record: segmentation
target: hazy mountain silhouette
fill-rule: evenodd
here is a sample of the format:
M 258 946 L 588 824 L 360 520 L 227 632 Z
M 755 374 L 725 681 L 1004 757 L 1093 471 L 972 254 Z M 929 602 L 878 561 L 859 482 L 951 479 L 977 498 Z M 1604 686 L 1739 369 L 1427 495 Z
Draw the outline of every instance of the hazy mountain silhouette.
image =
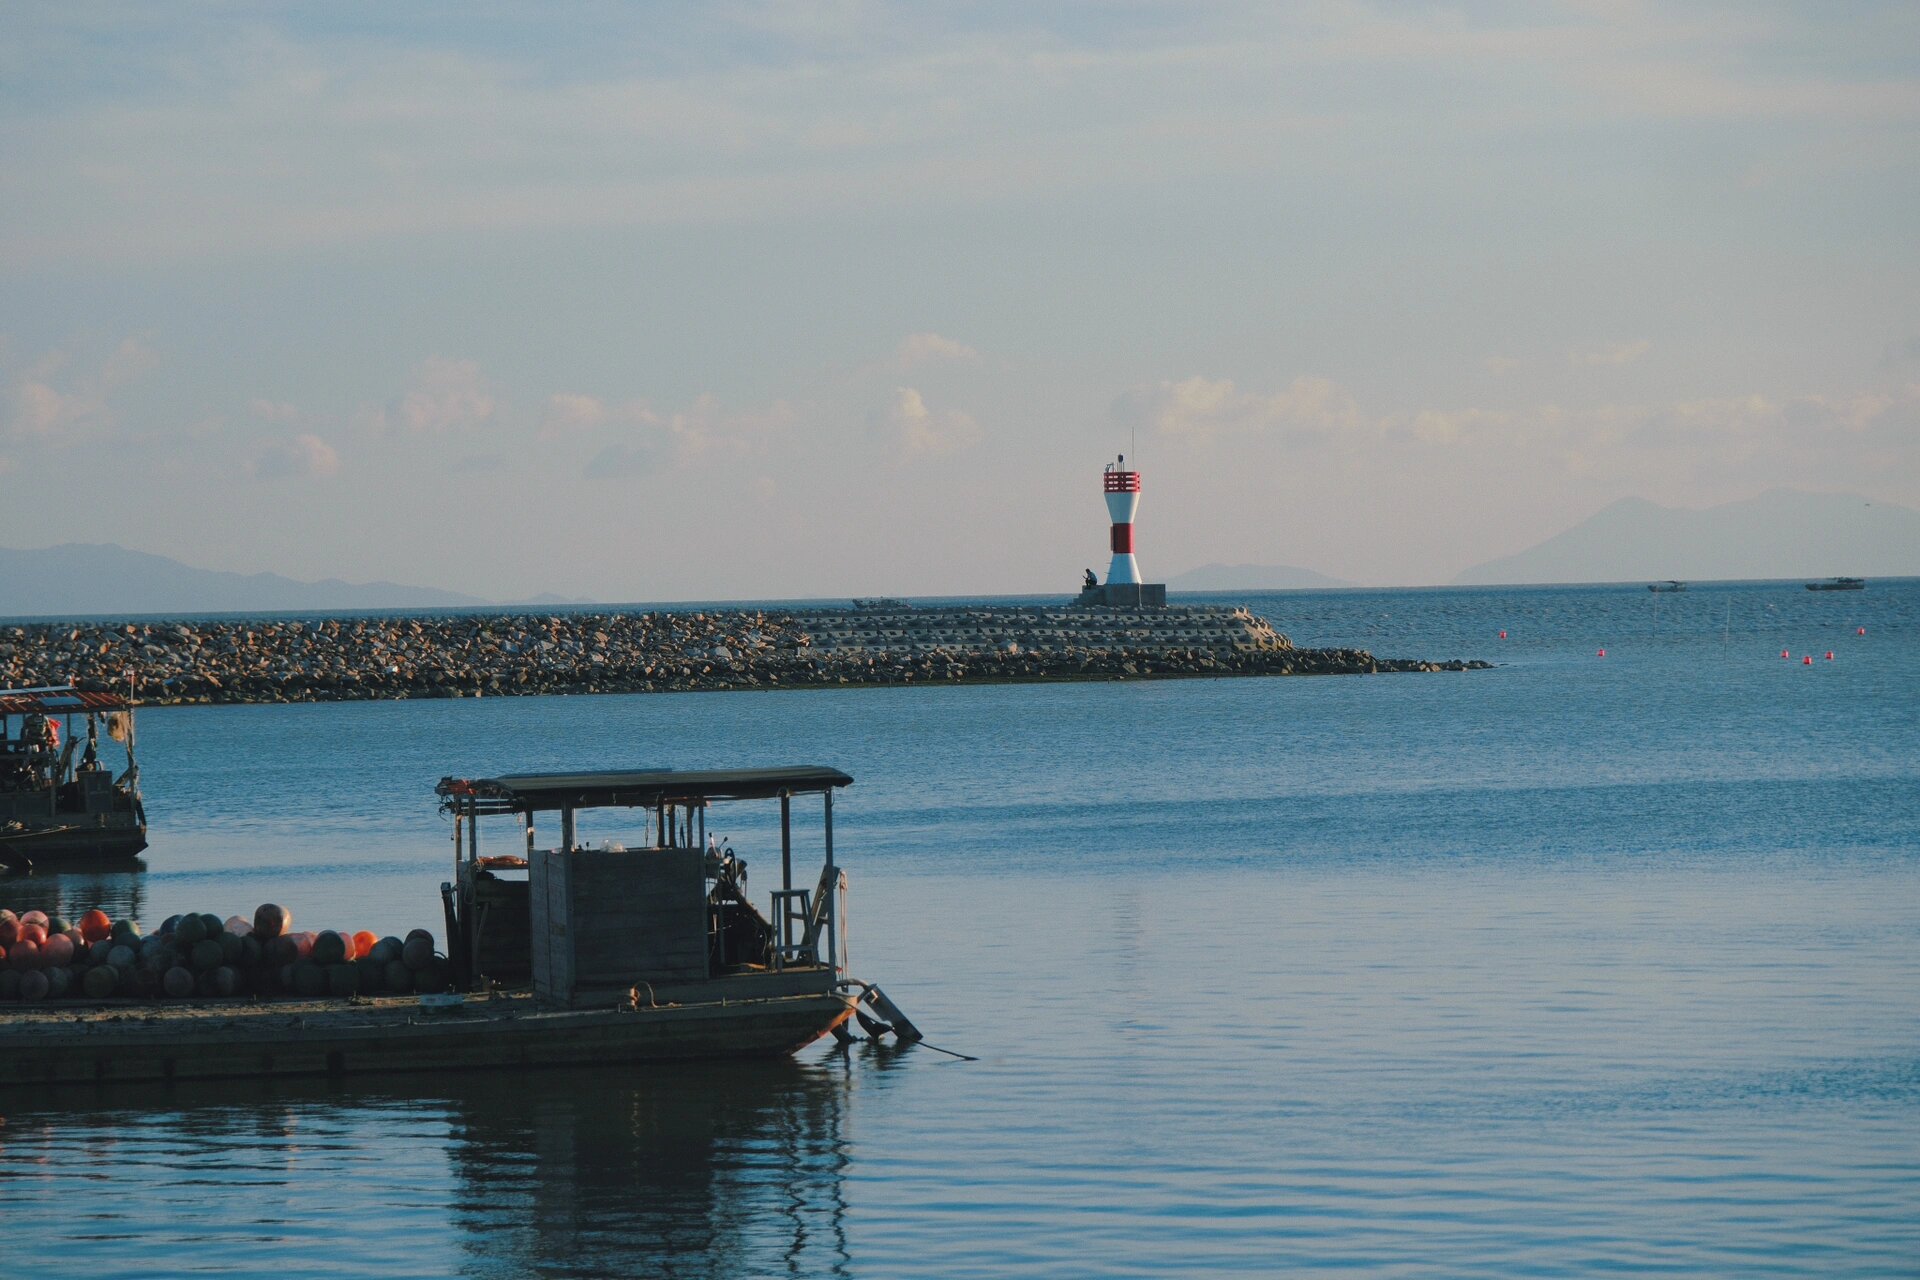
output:
M 1171 577 L 1166 584 L 1171 591 L 1208 591 L 1347 587 L 1355 584 L 1307 569 L 1288 565 L 1234 565 L 1211 563 Z
M 195 568 L 167 557 L 125 549 L 116 545 L 72 543 L 38 550 L 0 549 L 0 616 L 8 617 L 269 612 L 475 606 L 489 602 L 456 592 L 382 582 L 356 584 L 334 579 L 308 583 L 271 573 L 243 574 Z
M 1678 579 L 1689 580 L 1855 576 L 1902 576 L 1920 574 L 1920 512 L 1854 495 L 1811 493 L 1781 488 L 1750 499 L 1701 510 L 1665 507 L 1641 498 L 1623 498 L 1579 524 L 1527 550 L 1468 568 L 1454 580 L 1461 585 Z

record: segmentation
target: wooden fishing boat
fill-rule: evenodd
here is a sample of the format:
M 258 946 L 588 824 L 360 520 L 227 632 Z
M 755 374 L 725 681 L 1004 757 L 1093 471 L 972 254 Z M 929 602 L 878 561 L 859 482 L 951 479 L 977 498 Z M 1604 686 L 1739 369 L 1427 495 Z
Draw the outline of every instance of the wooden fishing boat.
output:
M 844 969 L 844 876 L 834 859 L 833 792 L 853 779 L 836 769 L 802 766 L 755 770 L 586 772 L 443 779 L 435 790 L 453 827 L 454 877 L 441 886 L 455 993 L 369 999 L 104 1001 L 0 1006 L 0 1085 L 530 1067 L 789 1054 L 857 1018 L 870 1034 L 917 1040 L 920 1034 L 877 988 L 852 979 Z M 763 914 L 748 895 L 746 862 L 706 829 L 710 805 L 754 800 L 780 804 L 780 882 Z M 811 885 L 795 886 L 793 824 L 796 801 L 820 801 L 822 865 Z M 502 818 L 518 831 L 510 853 L 481 853 L 481 823 Z M 550 846 L 538 834 L 551 819 L 558 825 Z M 596 847 L 585 839 L 589 822 L 603 832 Z
M 19 871 L 74 861 L 133 858 L 147 847 L 146 820 L 134 751 L 133 706 L 116 695 L 61 686 L 0 690 L 0 866 Z M 127 763 L 117 777 L 101 760 L 99 739 L 103 723 L 110 738 L 121 743 Z M 75 720 L 84 728 L 84 751 Z

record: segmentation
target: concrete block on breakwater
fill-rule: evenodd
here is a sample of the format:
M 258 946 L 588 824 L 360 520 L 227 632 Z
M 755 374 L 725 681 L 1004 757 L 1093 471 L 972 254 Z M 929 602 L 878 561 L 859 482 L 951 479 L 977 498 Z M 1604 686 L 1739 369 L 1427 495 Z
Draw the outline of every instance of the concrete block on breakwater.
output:
M 1242 609 L 1199 607 L 1133 610 L 1036 606 L 944 609 L 559 613 L 104 623 L 19 624 L 0 628 L 0 687 L 58 684 L 125 690 L 147 703 L 249 703 L 564 693 L 643 692 L 1001 681 L 1466 670 L 1486 663 L 1379 659 L 1355 649 L 1297 649 L 1267 621 Z

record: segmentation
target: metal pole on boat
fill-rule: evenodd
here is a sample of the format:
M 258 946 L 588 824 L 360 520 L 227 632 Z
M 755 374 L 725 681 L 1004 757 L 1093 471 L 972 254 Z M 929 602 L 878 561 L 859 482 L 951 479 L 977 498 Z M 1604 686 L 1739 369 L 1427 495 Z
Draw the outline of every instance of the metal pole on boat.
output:
M 780 795 L 781 821 L 782 885 L 783 891 L 791 891 L 792 885 L 791 791 L 782 791 Z
M 822 880 L 828 886 L 825 919 L 829 970 L 836 967 L 836 940 L 837 926 L 835 906 L 835 895 L 832 887 L 837 880 L 837 869 L 834 864 L 833 841 L 833 792 L 830 784 L 823 793 L 824 807 L 824 832 L 826 868 Z

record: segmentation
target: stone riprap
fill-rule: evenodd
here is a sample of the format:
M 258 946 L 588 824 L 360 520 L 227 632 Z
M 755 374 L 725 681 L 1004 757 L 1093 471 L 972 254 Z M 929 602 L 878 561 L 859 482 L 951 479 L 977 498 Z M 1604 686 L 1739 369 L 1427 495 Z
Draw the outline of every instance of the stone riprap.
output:
M 650 612 L 427 616 L 298 620 L 26 624 L 0 626 L 0 687 L 72 684 L 91 689 L 127 691 L 146 704 L 285 702 L 560 693 L 638 692 L 1038 680 L 1465 670 L 1487 663 L 1387 660 L 1353 649 L 1297 649 L 1264 620 L 1241 609 L 1195 607 L 1137 611 L 1010 606 L 966 609 Z

